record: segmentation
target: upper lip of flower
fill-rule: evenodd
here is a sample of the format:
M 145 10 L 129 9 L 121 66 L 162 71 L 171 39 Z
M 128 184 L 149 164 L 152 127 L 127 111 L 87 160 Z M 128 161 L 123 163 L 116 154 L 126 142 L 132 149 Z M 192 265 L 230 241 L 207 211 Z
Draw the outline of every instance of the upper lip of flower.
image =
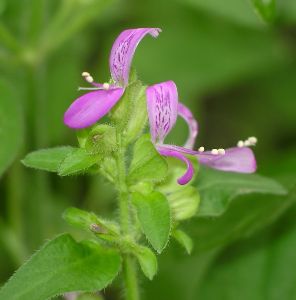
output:
M 128 83 L 131 64 L 135 51 L 140 41 L 148 34 L 156 38 L 161 31 L 159 28 L 138 28 L 136 29 L 129 29 L 122 32 L 115 41 L 112 47 L 109 60 L 110 71 L 114 84 L 110 84 L 106 83 L 102 84 L 93 81 L 93 77 L 87 72 L 83 72 L 82 75 L 88 83 L 92 84 L 95 88 L 84 88 L 94 90 L 94 91 L 85 94 L 74 101 L 65 113 L 64 118 L 64 122 L 68 127 L 76 129 L 84 128 L 92 125 L 109 112 L 115 104 L 119 101 L 123 94 Z
M 197 157 L 200 163 L 219 170 L 246 173 L 251 173 L 256 171 L 256 161 L 252 150 L 246 147 L 256 143 L 255 137 L 250 138 L 244 143 L 240 141 L 238 147 L 234 147 L 229 149 L 214 149 L 211 151 L 204 151 L 203 146 L 197 151 L 192 149 L 195 143 L 195 140 L 198 133 L 198 124 L 191 112 L 184 104 L 178 102 L 178 94 L 176 84 L 172 81 L 167 81 L 148 87 L 146 92 L 147 98 L 147 106 L 150 126 L 151 138 L 160 154 L 166 156 L 172 156 L 185 162 L 187 167 L 185 174 L 178 179 L 178 183 L 183 185 L 189 182 L 192 178 L 194 174 L 192 163 L 186 155 L 193 155 Z M 184 147 L 164 144 L 164 140 L 175 124 L 178 115 L 184 119 L 189 128 L 189 135 Z

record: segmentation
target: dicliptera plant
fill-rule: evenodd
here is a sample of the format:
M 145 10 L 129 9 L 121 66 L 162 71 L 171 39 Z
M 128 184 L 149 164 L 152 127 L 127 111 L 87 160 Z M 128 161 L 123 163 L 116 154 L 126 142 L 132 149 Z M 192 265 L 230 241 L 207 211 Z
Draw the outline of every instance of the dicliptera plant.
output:
M 114 42 L 109 59 L 111 78 L 107 83 L 97 83 L 88 72 L 83 72 L 82 76 L 92 87 L 79 88 L 88 92 L 72 102 L 64 116 L 64 123 L 76 132 L 79 146 L 65 146 L 35 151 L 27 155 L 22 162 L 25 166 L 56 173 L 61 176 L 92 174 L 101 173 L 114 187 L 118 196 L 118 217 L 114 220 L 107 220 L 93 213 L 76 208 L 68 208 L 62 217 L 70 224 L 92 234 L 92 238 L 77 242 L 68 234 L 63 234 L 48 242 L 23 265 L 0 291 L 0 299 L 41 300 L 71 292 L 77 292 L 70 296 L 79 299 L 79 292 L 95 292 L 105 288 L 121 273 L 123 281 L 124 298 L 128 300 L 140 300 L 138 277 L 140 269 L 148 279 L 152 280 L 157 272 L 157 256 L 167 247 L 170 238 L 175 238 L 190 255 L 193 245 L 192 239 L 180 228 L 182 221 L 193 217 L 198 210 L 200 199 L 198 190 L 191 184 L 199 169 L 199 164 L 223 171 L 243 173 L 253 173 L 256 169 L 256 160 L 250 147 L 256 144 L 256 137 L 251 137 L 244 141 L 239 141 L 236 148 L 205 150 L 203 146 L 193 150 L 198 132 L 198 124 L 191 112 L 185 105 L 179 102 L 176 84 L 172 81 L 161 82 L 148 87 L 138 79 L 135 71 L 131 69 L 132 59 L 137 46 L 146 35 L 157 37 L 162 30 L 156 28 L 137 28 L 123 31 Z M 166 144 L 165 139 L 175 125 L 178 116 L 184 119 L 188 126 L 189 135 L 184 146 Z M 30 284 L 22 285 L 26 278 L 30 278 Z M 148 124 L 150 130 L 145 130 Z M 104 123 L 100 120 L 104 117 Z

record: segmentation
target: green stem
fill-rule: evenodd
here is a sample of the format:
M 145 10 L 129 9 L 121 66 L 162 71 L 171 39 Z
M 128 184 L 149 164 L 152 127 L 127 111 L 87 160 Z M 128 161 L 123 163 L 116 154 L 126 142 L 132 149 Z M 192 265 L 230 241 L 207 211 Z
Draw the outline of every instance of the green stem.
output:
M 125 149 L 124 144 L 122 140 L 121 133 L 117 131 L 117 141 L 119 148 L 117 154 L 117 166 L 118 174 L 117 183 L 117 187 L 119 195 L 119 199 L 120 219 L 122 234 L 126 236 L 130 234 L 130 222 L 129 199 L 129 195 L 127 186 L 126 181 L 125 153 Z M 123 272 L 125 292 L 125 300 L 140 300 L 138 285 L 137 272 L 134 259 L 129 254 L 125 254 L 123 258 Z

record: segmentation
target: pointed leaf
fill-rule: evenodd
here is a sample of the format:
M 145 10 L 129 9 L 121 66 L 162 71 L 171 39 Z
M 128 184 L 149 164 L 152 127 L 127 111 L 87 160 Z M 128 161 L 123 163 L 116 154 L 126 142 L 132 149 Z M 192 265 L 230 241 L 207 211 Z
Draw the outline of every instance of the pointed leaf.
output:
M 260 16 L 263 20 L 267 22 L 271 22 L 274 21 L 276 13 L 276 1 L 274 0 L 251 0 L 252 4 L 253 3 L 255 10 Z
M 143 272 L 148 279 L 152 280 L 155 275 L 157 272 L 158 265 L 157 263 L 157 259 L 155 255 L 149 248 L 145 247 L 140 247 L 137 249 L 135 254 L 137 258 Z
M 193 242 L 192 240 L 184 231 L 180 230 L 175 230 L 173 233 L 174 238 L 185 248 L 188 254 L 191 254 L 193 247 Z
M 47 171 L 52 172 L 58 172 L 59 167 L 68 154 L 72 152 L 75 148 L 67 146 L 61 146 L 63 147 L 58 147 L 46 149 L 39 150 L 29 153 L 22 161 L 23 164 L 28 167 Z
M 152 192 L 145 195 L 135 191 L 132 195 L 132 202 L 136 208 L 138 218 L 140 222 L 142 229 L 148 240 L 156 251 L 160 254 L 168 242 L 171 224 L 170 214 L 170 210 L 168 202 L 165 196 L 159 192 Z
M 44 300 L 66 292 L 77 291 L 84 291 L 91 292 L 103 289 L 115 278 L 119 271 L 121 260 L 119 255 L 115 250 L 105 249 L 91 241 L 87 242 L 77 243 L 69 234 L 64 234 L 45 244 L 43 248 L 31 257 L 27 263 L 20 267 L 7 283 L 3 287 L 0 291 L 0 299 L 19 300 Z
M 150 140 L 150 135 L 144 135 L 137 141 L 134 147 L 134 151 L 133 160 L 132 160 L 129 174 L 128 178 L 128 182 L 131 184 L 142 181 L 151 181 L 156 182 L 162 180 L 166 176 L 168 167 L 165 159 L 159 154 Z
M 76 174 L 85 171 L 92 166 L 98 162 L 99 158 L 97 155 L 93 155 L 87 152 L 85 149 L 77 148 L 69 153 L 66 157 L 62 162 L 59 167 L 58 173 L 60 176 L 64 176 Z
M 201 199 L 201 203 L 198 212 L 198 216 L 218 216 L 224 213 L 231 201 L 240 195 L 253 194 L 285 195 L 287 193 L 286 189 L 279 183 L 271 179 L 255 174 L 241 174 L 222 172 L 203 168 L 200 173 L 200 175 L 197 179 L 196 187 L 199 191 Z

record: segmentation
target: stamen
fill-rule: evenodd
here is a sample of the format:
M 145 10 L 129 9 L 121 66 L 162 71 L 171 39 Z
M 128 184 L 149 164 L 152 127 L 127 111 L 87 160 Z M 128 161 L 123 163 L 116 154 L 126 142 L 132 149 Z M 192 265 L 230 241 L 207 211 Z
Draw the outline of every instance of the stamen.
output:
M 78 91 L 83 90 L 99 90 L 102 88 L 96 87 L 78 87 Z
M 249 137 L 248 140 L 249 141 L 251 145 L 256 145 L 257 141 L 257 138 L 253 136 L 254 137 Z
M 108 90 L 110 88 L 110 84 L 108 83 L 104 83 L 103 85 L 103 89 Z
M 87 82 L 92 83 L 94 80 L 92 76 L 86 76 L 85 79 Z
M 91 75 L 87 72 L 82 72 L 82 77 L 87 77 Z
M 239 142 L 238 140 L 237 146 L 240 148 L 244 147 L 245 144 L 244 141 L 240 140 Z
M 204 152 L 205 150 L 206 149 L 202 146 L 203 147 L 199 147 L 198 151 L 200 152 Z
M 244 142 L 244 146 L 247 146 L 245 147 L 251 146 L 251 144 L 249 140 L 247 140 Z
M 218 150 L 218 154 L 223 155 L 225 155 L 225 149 L 221 148 L 219 149 Z
M 216 155 L 218 155 L 219 154 L 218 149 L 212 149 L 211 152 L 211 154 Z

